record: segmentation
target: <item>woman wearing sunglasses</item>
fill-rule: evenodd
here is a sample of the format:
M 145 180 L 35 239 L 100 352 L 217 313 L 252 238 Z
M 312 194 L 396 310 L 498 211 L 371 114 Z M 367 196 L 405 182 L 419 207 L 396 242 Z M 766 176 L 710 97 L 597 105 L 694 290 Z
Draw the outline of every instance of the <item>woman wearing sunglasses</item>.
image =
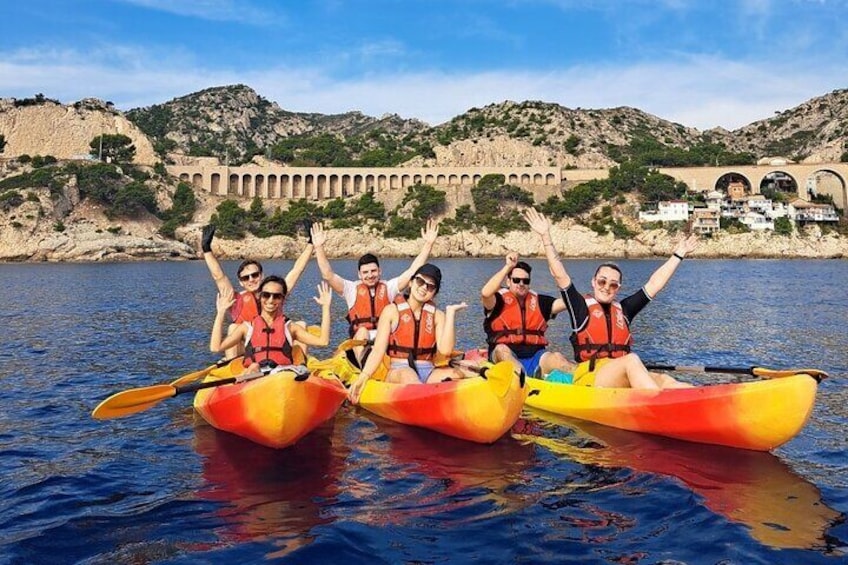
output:
M 288 291 L 286 280 L 277 276 L 268 276 L 260 284 L 258 290 L 260 313 L 251 320 L 237 324 L 227 337 L 222 339 L 222 330 L 226 314 L 234 302 L 233 289 L 218 294 L 217 303 L 217 312 L 210 339 L 210 351 L 220 352 L 239 344 L 244 344 L 245 353 L 244 364 L 248 372 L 254 372 L 263 368 L 303 363 L 303 359 L 296 358 L 294 347 L 295 342 L 312 346 L 323 347 L 329 345 L 330 329 L 330 307 L 332 295 L 326 282 L 318 285 L 318 296 L 313 299 L 322 307 L 321 331 L 319 336 L 311 334 L 304 326 L 287 320 L 283 312 L 283 307 Z
M 350 402 L 357 403 L 366 383 L 385 361 L 384 357 L 388 355 L 390 364 L 385 380 L 392 383 L 413 384 L 441 382 L 447 378 L 456 379 L 465 377 L 462 372 L 450 367 L 434 367 L 433 362 L 436 352 L 449 357 L 455 348 L 455 313 L 466 308 L 466 303 L 447 306 L 444 312 L 436 308 L 434 299 L 440 288 L 442 271 L 432 264 L 424 264 L 413 273 L 408 295 L 398 295 L 393 302 L 385 307 L 380 315 L 373 348 L 361 372 L 352 383 L 350 390 Z
M 259 287 L 262 282 L 263 268 L 259 261 L 249 259 L 242 262 L 237 269 L 237 278 L 242 290 L 236 293 L 232 284 L 225 274 L 211 247 L 216 228 L 212 223 L 203 227 L 201 238 L 201 248 L 204 260 L 220 294 L 231 294 L 234 298 L 229 312 L 232 323 L 228 329 L 228 333 L 232 331 L 243 322 L 253 320 L 260 312 L 259 293 Z M 285 277 L 285 281 L 289 290 L 293 289 L 306 267 L 313 252 L 311 236 L 304 250 L 295 262 L 291 270 Z M 240 355 L 243 350 L 239 344 L 226 352 L 227 359 Z M 309 233 L 309 226 L 307 226 L 306 232 Z
M 570 316 L 573 330 L 571 340 L 578 364 L 573 373 L 573 383 L 579 385 L 606 387 L 626 387 L 652 389 L 688 387 L 692 385 L 679 382 L 665 374 L 649 372 L 638 356 L 631 352 L 630 324 L 635 316 L 663 289 L 687 254 L 697 247 L 697 236 L 692 235 L 678 243 L 671 257 L 656 270 L 640 290 L 619 301 L 617 296 L 622 284 L 621 269 L 613 263 L 603 263 L 596 271 L 592 280 L 592 294 L 584 296 L 577 291 L 563 264 L 558 257 L 550 236 L 550 222 L 544 215 L 533 209 L 525 211 L 525 218 L 531 229 L 540 236 L 551 273 L 555 279 Z

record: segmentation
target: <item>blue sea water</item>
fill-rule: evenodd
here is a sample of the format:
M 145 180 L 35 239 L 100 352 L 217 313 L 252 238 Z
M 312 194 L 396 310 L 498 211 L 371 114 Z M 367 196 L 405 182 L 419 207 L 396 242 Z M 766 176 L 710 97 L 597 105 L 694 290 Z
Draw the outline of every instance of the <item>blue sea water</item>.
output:
M 394 424 L 347 405 L 328 423 L 290 449 L 275 452 L 211 428 L 194 415 L 189 397 L 178 396 L 131 417 L 106 421 L 91 420 L 90 410 L 113 392 L 172 380 L 217 360 L 206 349 L 214 311 L 214 287 L 202 262 L 155 262 L 119 264 L 5 264 L 0 269 L 8 306 L 2 312 L 0 443 L 0 563 L 202 563 L 262 561 L 380 563 L 848 563 L 848 409 L 847 261 L 687 259 L 666 289 L 635 321 L 636 348 L 645 360 L 657 363 L 820 368 L 832 375 L 819 388 L 815 412 L 798 437 L 769 454 L 687 443 L 609 429 L 527 410 L 511 432 L 492 446 L 481 446 Z M 460 313 L 459 346 L 469 348 L 483 344 L 479 287 L 503 264 L 501 259 L 435 260 L 444 273 L 440 305 L 466 300 L 471 307 Z M 288 314 L 317 323 L 320 311 L 312 299 L 320 276 L 313 262 L 287 302 Z M 637 289 L 660 263 L 652 260 L 623 261 L 625 292 Z M 567 261 L 578 287 L 586 289 L 597 261 Z M 533 288 L 553 294 L 554 288 L 543 262 L 533 261 Z M 568 321 L 562 316 L 553 322 L 550 338 L 565 350 Z M 342 299 L 334 298 L 334 342 L 344 338 Z M 384 275 L 392 276 L 406 267 L 402 260 L 383 260 Z M 706 374 L 681 376 L 705 384 L 734 377 Z M 338 273 L 354 277 L 354 261 L 333 262 Z M 285 273 L 292 262 L 267 262 L 267 273 Z M 234 278 L 235 263 L 224 264 Z

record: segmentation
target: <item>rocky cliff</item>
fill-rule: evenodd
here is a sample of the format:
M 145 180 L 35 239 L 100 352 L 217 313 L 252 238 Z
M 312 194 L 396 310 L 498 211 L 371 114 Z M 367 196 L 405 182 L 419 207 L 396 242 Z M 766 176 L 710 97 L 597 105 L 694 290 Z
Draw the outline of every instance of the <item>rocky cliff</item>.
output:
M 2 155 L 9 156 L 31 155 L 52 156 L 58 159 L 81 159 L 89 155 L 91 142 L 102 134 L 123 134 L 131 139 L 136 149 L 135 162 L 151 165 L 160 160 L 147 136 L 121 113 L 107 103 L 93 99 L 87 99 L 68 105 L 45 99 L 39 103 L 28 104 L 12 99 L 0 99 L 0 134 L 5 137 L 6 145 Z

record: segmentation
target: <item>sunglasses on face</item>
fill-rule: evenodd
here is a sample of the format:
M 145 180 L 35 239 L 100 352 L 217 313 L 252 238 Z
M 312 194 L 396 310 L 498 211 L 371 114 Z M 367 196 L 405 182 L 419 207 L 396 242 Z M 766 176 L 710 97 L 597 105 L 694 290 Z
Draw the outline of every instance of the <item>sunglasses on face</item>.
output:
M 621 286 L 621 283 L 617 281 L 608 281 L 608 279 L 601 277 L 603 278 L 596 278 L 596 284 L 601 288 L 607 287 L 609 290 L 614 291 L 618 290 Z
M 427 281 L 419 276 L 415 276 L 413 280 L 420 286 L 423 286 L 427 291 L 432 292 L 436 291 L 437 287 L 435 283 L 431 283 Z
M 283 293 L 280 293 L 263 291 L 260 294 L 261 299 L 270 300 L 282 300 L 284 297 Z
M 238 277 L 240 281 L 246 281 L 252 279 L 257 279 L 261 277 L 261 272 L 259 271 L 243 274 Z
M 512 277 L 511 280 L 514 284 L 520 284 L 529 285 L 531 281 L 530 277 L 525 278 L 517 277 Z

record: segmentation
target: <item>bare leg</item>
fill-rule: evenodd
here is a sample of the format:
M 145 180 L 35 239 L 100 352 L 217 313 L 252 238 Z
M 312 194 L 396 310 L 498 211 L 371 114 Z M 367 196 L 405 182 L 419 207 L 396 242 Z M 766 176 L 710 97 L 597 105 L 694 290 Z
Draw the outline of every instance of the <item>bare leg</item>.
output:
M 467 375 L 458 369 L 449 367 L 440 367 L 434 369 L 426 381 L 427 384 L 442 382 L 446 380 L 457 380 L 472 376 L 477 376 L 477 373 L 469 374 Z
M 678 381 L 669 375 L 661 373 L 652 373 L 650 375 L 661 389 L 686 388 L 694 388 L 693 384 Z
M 503 344 L 498 344 L 494 349 L 492 355 L 492 362 L 497 363 L 503 361 L 509 361 L 513 366 L 517 374 L 520 374 L 525 371 L 523 366 L 509 347 Z
M 636 354 L 632 353 L 613 359 L 603 364 L 597 371 L 595 377 L 595 387 L 614 387 L 623 388 L 627 387 L 645 389 L 657 390 L 661 388 L 657 383 Z
M 543 376 L 547 376 L 552 370 L 559 370 L 566 373 L 571 373 L 576 365 L 567 358 L 561 352 L 546 351 L 540 359 L 539 366 Z
M 390 369 L 386 377 L 386 382 L 400 384 L 420 384 L 420 381 L 416 372 L 410 368 L 402 368 L 400 369 Z

